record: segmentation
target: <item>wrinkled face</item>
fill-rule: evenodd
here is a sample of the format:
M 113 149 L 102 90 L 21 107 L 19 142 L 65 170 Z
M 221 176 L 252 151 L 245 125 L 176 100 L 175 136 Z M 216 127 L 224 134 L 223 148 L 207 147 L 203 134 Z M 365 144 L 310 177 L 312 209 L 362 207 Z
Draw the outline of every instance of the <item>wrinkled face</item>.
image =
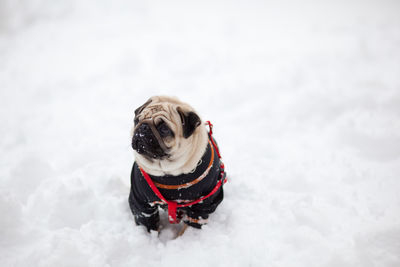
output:
M 171 158 L 185 144 L 185 140 L 189 139 L 195 130 L 200 124 L 200 118 L 191 109 L 188 105 L 184 104 L 173 98 L 165 97 L 153 97 L 135 111 L 134 126 L 132 141 L 132 148 L 139 154 L 149 160 L 159 159 L 160 160 Z

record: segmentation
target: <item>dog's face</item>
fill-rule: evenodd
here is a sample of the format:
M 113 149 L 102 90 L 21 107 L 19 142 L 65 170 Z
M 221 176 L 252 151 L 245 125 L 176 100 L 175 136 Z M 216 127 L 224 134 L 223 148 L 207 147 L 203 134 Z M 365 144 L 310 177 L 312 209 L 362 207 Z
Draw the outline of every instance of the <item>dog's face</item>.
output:
M 201 120 L 193 108 L 175 98 L 160 96 L 156 96 L 151 98 L 143 105 L 136 109 L 135 114 L 132 141 L 132 147 L 135 151 L 136 160 L 140 166 L 152 174 L 157 175 L 168 173 L 175 174 L 187 171 L 184 167 L 185 163 L 190 160 L 194 150 L 198 149 L 204 151 L 204 126 L 202 127 Z

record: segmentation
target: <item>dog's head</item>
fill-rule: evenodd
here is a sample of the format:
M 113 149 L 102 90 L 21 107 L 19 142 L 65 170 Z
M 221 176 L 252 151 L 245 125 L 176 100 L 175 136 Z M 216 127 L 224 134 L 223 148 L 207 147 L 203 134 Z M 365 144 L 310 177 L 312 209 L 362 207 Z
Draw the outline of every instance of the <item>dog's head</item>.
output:
M 193 166 L 184 166 L 193 164 L 191 162 L 197 160 L 194 164 L 200 159 L 198 154 L 204 152 L 207 144 L 207 136 L 205 128 L 200 118 L 191 106 L 182 102 L 175 98 L 162 96 L 156 96 L 151 98 L 144 104 L 135 110 L 135 114 L 132 141 L 132 146 L 135 151 L 136 160 L 139 165 L 151 174 L 155 175 L 170 174 L 176 175 L 182 173 L 189 172 Z

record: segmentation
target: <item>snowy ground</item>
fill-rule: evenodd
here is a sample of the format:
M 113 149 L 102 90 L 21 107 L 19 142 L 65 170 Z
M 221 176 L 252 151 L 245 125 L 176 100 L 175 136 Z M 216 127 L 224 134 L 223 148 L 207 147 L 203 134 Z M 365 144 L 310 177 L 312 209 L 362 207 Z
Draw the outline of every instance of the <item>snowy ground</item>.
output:
M 263 1 L 100 1 L 0 0 L 0 266 L 326 266 L 399 267 L 400 261 L 400 3 L 396 1 L 282 1 L 278 3 Z M 167 225 L 160 237 L 147 234 L 142 227 L 135 227 L 127 202 L 130 170 L 133 160 L 129 134 L 135 108 L 154 94 L 175 95 L 192 104 L 202 116 L 215 124 L 215 135 L 220 145 L 230 179 L 225 188 L 225 199 L 204 230 L 189 229 L 180 239 L 172 240 L 175 229 Z

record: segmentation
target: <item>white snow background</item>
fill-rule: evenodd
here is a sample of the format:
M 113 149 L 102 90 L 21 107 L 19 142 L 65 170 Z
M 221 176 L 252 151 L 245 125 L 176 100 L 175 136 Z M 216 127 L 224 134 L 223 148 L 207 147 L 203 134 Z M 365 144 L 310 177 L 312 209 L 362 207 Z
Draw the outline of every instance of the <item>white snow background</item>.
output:
M 121 0 L 105 1 L 0 0 L 0 266 L 325 266 L 400 267 L 400 1 L 139 1 Z M 195 107 L 204 120 L 212 120 L 230 180 L 225 186 L 225 198 L 203 230 L 189 229 L 181 238 L 173 239 L 176 229 L 164 223 L 166 227 L 159 237 L 135 226 L 127 201 L 133 157 L 130 138 L 134 110 L 151 96 L 160 94 L 177 96 Z

